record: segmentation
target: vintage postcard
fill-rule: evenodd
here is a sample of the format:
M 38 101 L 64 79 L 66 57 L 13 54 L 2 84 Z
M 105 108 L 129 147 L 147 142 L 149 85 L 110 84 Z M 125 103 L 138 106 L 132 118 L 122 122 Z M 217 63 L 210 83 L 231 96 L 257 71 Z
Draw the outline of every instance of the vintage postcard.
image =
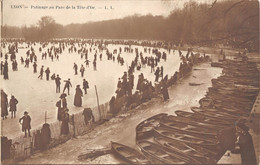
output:
M 259 87 L 260 83 L 259 26 L 259 2 L 254 0 L 84 0 L 1 0 L 1 75 L 0 79 L 1 97 L 1 164 L 149 164 L 235 164 L 254 165 L 259 163 L 259 140 L 260 102 Z

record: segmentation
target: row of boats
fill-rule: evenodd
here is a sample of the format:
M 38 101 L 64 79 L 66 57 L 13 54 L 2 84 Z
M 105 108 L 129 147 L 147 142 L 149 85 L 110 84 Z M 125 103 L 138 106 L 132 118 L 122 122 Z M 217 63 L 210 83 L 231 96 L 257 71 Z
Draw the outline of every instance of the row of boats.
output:
M 239 120 L 244 119 L 248 119 L 250 111 L 251 110 L 255 99 L 259 92 L 259 73 L 254 63 L 248 61 L 243 58 L 239 58 L 235 60 L 226 60 L 220 65 L 223 69 L 223 75 L 216 79 L 212 79 L 212 85 L 205 96 L 199 100 L 200 107 L 192 107 L 186 111 L 179 110 L 175 111 L 175 115 L 169 115 L 165 113 L 160 113 L 145 120 L 138 124 L 136 128 L 136 147 L 134 148 L 120 144 L 115 142 L 111 142 L 111 147 L 116 156 L 128 163 L 133 164 L 215 164 L 232 145 L 236 138 L 235 133 L 235 123 Z M 234 140 L 227 142 L 222 138 L 227 138 L 223 134 L 223 130 L 228 130 Z

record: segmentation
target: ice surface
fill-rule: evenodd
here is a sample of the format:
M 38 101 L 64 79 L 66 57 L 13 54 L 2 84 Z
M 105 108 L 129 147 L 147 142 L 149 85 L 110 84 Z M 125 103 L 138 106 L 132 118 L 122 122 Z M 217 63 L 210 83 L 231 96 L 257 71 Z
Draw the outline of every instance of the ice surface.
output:
M 32 64 L 31 62 L 28 69 L 21 65 L 20 60 L 21 55 L 26 60 L 26 52 L 28 49 L 26 44 L 20 44 L 16 59 L 18 63 L 18 71 L 12 72 L 10 58 L 8 59 L 9 73 L 9 80 L 4 80 L 2 75 L 0 79 L 0 88 L 4 90 L 8 95 L 8 99 L 9 101 L 12 94 L 17 98 L 19 102 L 17 106 L 17 119 L 11 119 L 9 115 L 7 120 L 2 121 L 2 135 L 13 138 L 21 134 L 21 126 L 18 122 L 18 119 L 23 116 L 23 111 L 28 111 L 32 119 L 31 125 L 33 129 L 40 127 L 45 122 L 45 112 L 47 112 L 47 122 L 50 123 L 56 121 L 57 115 L 57 109 L 55 105 L 58 100 L 60 95 L 55 92 L 55 82 L 51 80 L 46 81 L 45 72 L 44 75 L 43 80 L 38 79 L 40 68 L 43 64 L 45 70 L 48 66 L 51 72 L 50 75 L 54 73 L 58 74 L 62 78 L 61 91 L 63 90 L 64 84 L 63 80 L 71 79 L 72 87 L 70 90 L 70 94 L 67 98 L 68 106 L 70 114 L 78 112 L 84 108 L 75 107 L 73 104 L 75 89 L 76 85 L 82 85 L 83 78 L 80 76 L 79 68 L 78 70 L 78 75 L 74 75 L 73 62 L 77 63 L 78 69 L 82 63 L 86 70 L 84 76 L 84 77 L 89 83 L 89 87 L 88 94 L 83 96 L 83 107 L 93 107 L 97 106 L 97 102 L 94 85 L 97 86 L 100 104 L 108 102 L 115 93 L 118 78 L 123 76 L 123 72 L 127 70 L 127 65 L 130 65 L 135 56 L 135 53 L 126 53 L 122 51 L 121 57 L 123 57 L 126 63 L 122 66 L 115 61 L 108 61 L 104 50 L 103 57 L 102 61 L 99 60 L 99 51 L 97 57 L 97 71 L 93 71 L 93 67 L 92 63 L 94 58 L 94 51 L 88 55 L 90 61 L 90 67 L 87 69 L 84 63 L 84 59 L 81 59 L 79 53 L 69 53 L 67 48 L 60 56 L 60 61 L 54 60 L 53 63 L 49 57 L 45 60 L 41 60 L 41 53 L 39 53 L 39 44 L 33 45 L 33 47 L 37 56 L 37 69 L 38 73 L 34 75 Z M 167 54 L 167 61 L 161 60 L 159 66 L 164 66 L 164 75 L 172 76 L 174 72 L 178 70 L 180 61 L 179 56 L 177 51 Z M 150 73 L 150 67 L 146 67 L 134 73 L 135 86 L 137 83 L 138 75 L 142 72 L 147 79 L 153 82 L 155 78 L 154 73 Z M 108 49 L 112 52 L 121 46 L 123 51 L 123 45 L 108 45 Z M 133 48 L 138 47 L 139 51 L 143 52 L 144 56 L 155 56 L 155 55 L 144 53 L 143 48 L 139 46 L 133 46 Z M 53 45 L 50 44 L 43 49 L 44 52 Z M 161 52 L 166 51 L 165 49 L 160 49 Z M 2 51 L 7 53 L 7 48 Z M 4 61 L 3 57 L 0 61 Z

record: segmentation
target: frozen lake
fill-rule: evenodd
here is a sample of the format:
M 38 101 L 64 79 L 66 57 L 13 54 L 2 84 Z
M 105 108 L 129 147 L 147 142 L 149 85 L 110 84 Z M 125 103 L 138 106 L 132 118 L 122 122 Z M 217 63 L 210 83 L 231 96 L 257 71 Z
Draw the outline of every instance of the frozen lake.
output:
M 23 116 L 23 111 L 28 111 L 32 119 L 32 129 L 39 127 L 45 122 L 45 112 L 47 112 L 47 122 L 50 123 L 57 120 L 57 109 L 55 105 L 58 100 L 60 95 L 55 92 L 55 82 L 51 80 L 47 81 L 44 74 L 43 80 L 38 79 L 40 68 L 43 64 L 45 70 L 48 66 L 51 72 L 50 75 L 54 73 L 59 74 L 62 80 L 61 87 L 61 93 L 64 87 L 64 83 L 63 80 L 71 79 L 72 87 L 70 90 L 70 94 L 67 98 L 67 101 L 70 114 L 76 113 L 86 107 L 93 107 L 98 106 L 94 87 L 96 84 L 99 97 L 100 104 L 108 102 L 115 93 L 117 84 L 118 78 L 123 76 L 123 72 L 127 70 L 127 65 L 129 66 L 135 57 L 135 53 L 127 53 L 123 51 L 124 45 L 108 45 L 108 49 L 112 52 L 122 46 L 122 52 L 121 57 L 123 57 L 125 61 L 124 65 L 122 66 L 115 61 L 107 60 L 106 52 L 102 51 L 103 57 L 101 62 L 99 59 L 99 51 L 97 58 L 97 71 L 93 70 L 92 62 L 94 58 L 94 51 L 89 52 L 88 58 L 91 62 L 89 68 L 86 68 L 83 60 L 78 53 L 69 53 L 67 46 L 60 56 L 59 61 L 55 60 L 52 62 L 48 56 L 46 60 L 41 60 L 41 54 L 39 51 L 39 44 L 33 45 L 33 47 L 37 56 L 37 74 L 33 74 L 33 69 L 32 62 L 28 69 L 21 65 L 20 57 L 26 58 L 26 51 L 30 48 L 25 48 L 26 44 L 18 44 L 19 49 L 16 57 L 18 64 L 18 71 L 12 72 L 10 58 L 8 59 L 9 73 L 9 80 L 4 80 L 2 75 L 0 81 L 1 81 L 0 88 L 6 92 L 8 96 L 9 101 L 12 94 L 17 98 L 19 102 L 17 106 L 17 116 L 15 119 L 11 119 L 10 112 L 7 120 L 1 120 L 2 130 L 1 134 L 10 138 L 14 138 L 22 133 L 20 124 L 18 123 L 18 119 Z M 78 70 L 79 74 L 75 76 L 73 66 L 74 62 L 78 65 L 78 69 L 82 63 L 86 70 L 85 71 L 84 77 L 89 83 L 88 94 L 83 97 L 82 107 L 75 107 L 73 103 L 76 85 L 82 86 L 83 79 L 80 75 L 79 69 Z M 158 66 L 164 66 L 164 75 L 172 76 L 179 68 L 180 60 L 179 55 L 177 51 L 168 53 L 165 49 L 160 49 L 161 52 L 165 51 L 167 54 L 167 61 L 161 60 Z M 146 78 L 154 83 L 155 76 L 150 71 L 150 67 L 146 67 L 134 72 L 135 82 L 134 90 L 136 87 L 137 80 L 139 74 L 142 72 Z M 144 56 L 156 56 L 145 52 L 142 46 L 132 46 L 132 48 L 138 48 L 142 52 Z M 42 52 L 44 52 L 53 45 L 50 44 L 44 48 Z M 7 48 L 2 51 L 7 53 Z M 117 58 L 117 53 L 113 55 Z M 184 50 L 183 52 L 184 56 L 186 53 Z M 3 57 L 0 61 L 4 61 Z

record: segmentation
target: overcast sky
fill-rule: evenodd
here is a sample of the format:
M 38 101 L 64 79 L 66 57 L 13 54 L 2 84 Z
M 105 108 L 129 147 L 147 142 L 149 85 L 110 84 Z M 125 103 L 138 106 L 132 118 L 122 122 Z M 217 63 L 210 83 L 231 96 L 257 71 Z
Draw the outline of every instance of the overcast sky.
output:
M 121 18 L 131 15 L 137 14 L 142 15 L 152 14 L 153 15 L 161 15 L 165 16 L 169 15 L 172 10 L 176 8 L 182 8 L 185 2 L 189 2 L 191 0 L 124 0 L 98 0 L 94 1 L 74 0 L 3 0 L 3 24 L 13 26 L 21 26 L 25 25 L 29 26 L 37 23 L 41 16 L 49 16 L 53 17 L 56 21 L 58 23 L 65 25 L 73 23 L 85 23 L 91 21 L 97 21 Z M 96 9 L 71 9 L 73 5 L 74 7 L 81 6 L 87 7 L 92 5 Z M 211 3 L 215 0 L 198 0 L 201 2 Z M 43 7 L 45 6 L 49 8 L 43 9 L 39 9 L 39 7 Z M 21 5 L 23 8 L 17 8 L 17 5 Z M 113 9 L 109 9 L 106 10 L 105 7 L 110 8 L 111 5 Z M 49 9 L 50 5 L 54 7 L 54 9 Z M 66 9 L 67 5 L 71 8 Z M 65 7 L 65 9 L 59 8 L 60 7 Z

